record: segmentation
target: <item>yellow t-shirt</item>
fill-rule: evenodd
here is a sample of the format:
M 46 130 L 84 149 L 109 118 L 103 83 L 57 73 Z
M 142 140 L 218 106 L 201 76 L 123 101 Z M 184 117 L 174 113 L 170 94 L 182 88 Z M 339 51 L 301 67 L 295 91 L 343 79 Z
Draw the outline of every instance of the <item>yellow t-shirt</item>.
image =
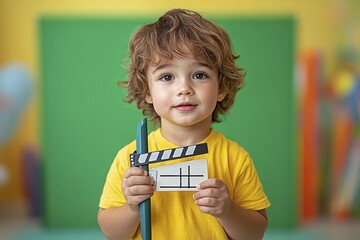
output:
M 192 160 L 206 158 L 208 161 L 208 177 L 222 180 L 227 186 L 229 190 L 231 199 L 245 209 L 259 210 L 267 208 L 270 204 L 265 194 L 252 161 L 248 153 L 240 146 L 235 142 L 228 139 L 222 134 L 214 130 L 212 130 L 208 137 L 200 143 L 207 143 L 209 152 L 206 154 L 158 163 L 152 164 L 148 168 Z M 193 196 L 194 192 L 174 191 L 176 192 L 156 192 L 151 199 L 151 210 L 152 238 L 157 240 L 196 239 L 227 239 L 226 234 L 216 218 L 208 214 L 202 213 L 194 202 Z M 121 191 L 122 176 L 130 165 L 129 155 L 136 149 L 136 143 L 134 141 L 119 151 L 108 173 L 100 201 L 99 207 L 105 209 L 122 206 L 127 202 Z M 149 134 L 148 141 L 148 148 L 149 152 L 179 147 L 164 139 L 159 128 Z M 133 239 L 142 239 L 139 227 Z

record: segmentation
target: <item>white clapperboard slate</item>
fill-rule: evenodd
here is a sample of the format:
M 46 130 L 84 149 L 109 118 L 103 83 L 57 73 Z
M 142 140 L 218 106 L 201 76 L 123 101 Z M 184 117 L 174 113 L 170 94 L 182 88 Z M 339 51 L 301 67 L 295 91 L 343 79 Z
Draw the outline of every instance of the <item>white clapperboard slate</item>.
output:
M 207 159 L 200 159 L 198 160 L 192 160 L 174 164 L 170 164 L 151 168 L 148 174 L 155 180 L 156 191 L 197 191 L 196 186 L 203 181 L 208 179 Z M 207 146 L 206 142 L 201 144 L 188 146 L 141 154 L 134 153 L 130 155 L 130 162 L 131 166 L 140 166 L 153 163 L 167 161 L 187 157 L 204 154 L 208 152 Z

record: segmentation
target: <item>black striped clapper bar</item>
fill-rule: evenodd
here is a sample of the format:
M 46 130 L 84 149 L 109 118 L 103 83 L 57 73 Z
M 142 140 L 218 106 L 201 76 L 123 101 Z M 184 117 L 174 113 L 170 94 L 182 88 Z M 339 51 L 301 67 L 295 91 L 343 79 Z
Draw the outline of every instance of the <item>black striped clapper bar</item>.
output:
M 130 154 L 130 163 L 131 167 L 136 167 L 154 163 L 159 162 L 173 160 L 181 158 L 189 157 L 208 153 L 208 150 L 207 143 L 203 143 L 201 144 L 200 144 L 188 146 L 176 148 L 164 150 L 139 154 L 138 155 L 135 151 L 133 154 Z

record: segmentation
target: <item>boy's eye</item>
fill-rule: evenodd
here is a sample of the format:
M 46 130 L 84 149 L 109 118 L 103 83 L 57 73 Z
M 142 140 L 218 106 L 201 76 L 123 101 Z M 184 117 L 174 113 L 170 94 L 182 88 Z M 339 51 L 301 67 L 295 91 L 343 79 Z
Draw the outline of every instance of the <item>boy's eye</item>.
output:
M 204 79 L 208 77 L 205 73 L 199 72 L 197 74 L 196 72 L 193 76 L 194 79 L 201 79 L 199 80 Z
M 169 74 L 168 74 L 161 76 L 159 80 L 165 81 L 169 81 L 173 80 L 173 76 Z

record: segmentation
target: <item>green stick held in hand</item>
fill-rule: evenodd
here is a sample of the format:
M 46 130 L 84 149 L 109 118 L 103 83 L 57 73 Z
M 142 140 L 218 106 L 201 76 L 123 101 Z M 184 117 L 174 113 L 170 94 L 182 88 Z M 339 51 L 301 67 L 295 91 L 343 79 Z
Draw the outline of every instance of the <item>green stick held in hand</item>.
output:
M 141 205 L 140 206 L 140 221 L 141 235 L 143 240 L 151 240 L 151 205 L 150 198 L 139 204 Z M 146 118 L 143 118 L 139 123 L 137 129 L 137 133 L 136 144 L 137 154 L 141 154 L 149 152 L 148 151 L 148 141 L 147 122 Z M 149 168 L 148 165 L 144 165 L 139 167 L 145 170 L 149 172 Z

